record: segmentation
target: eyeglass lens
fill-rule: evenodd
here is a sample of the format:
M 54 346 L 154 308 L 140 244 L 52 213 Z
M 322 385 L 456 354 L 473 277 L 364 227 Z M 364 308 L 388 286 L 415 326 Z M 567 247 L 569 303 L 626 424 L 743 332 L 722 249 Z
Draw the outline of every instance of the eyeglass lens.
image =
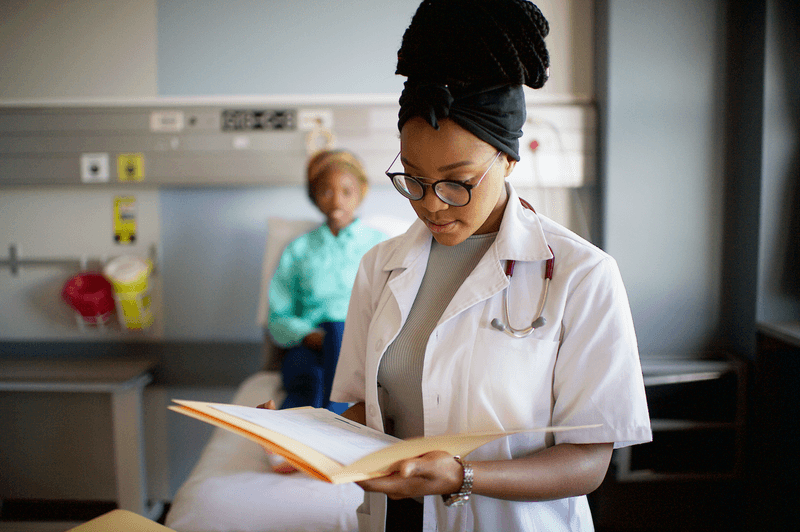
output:
M 446 182 L 440 182 L 435 184 L 434 189 L 435 194 L 444 202 L 454 206 L 462 206 L 468 203 L 470 199 L 470 194 L 467 188 L 456 182 Z M 393 177 L 393 182 L 400 193 L 412 200 L 418 200 L 422 198 L 424 194 L 424 185 L 415 179 L 405 175 L 400 174 Z

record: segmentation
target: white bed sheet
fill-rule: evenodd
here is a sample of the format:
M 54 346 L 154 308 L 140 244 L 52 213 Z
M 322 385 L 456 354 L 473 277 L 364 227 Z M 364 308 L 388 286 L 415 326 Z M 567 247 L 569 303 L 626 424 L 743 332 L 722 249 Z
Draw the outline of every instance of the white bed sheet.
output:
M 228 431 L 216 429 L 189 477 L 176 494 L 166 520 L 166 525 L 179 532 L 341 532 L 357 530 L 356 509 L 363 501 L 363 491 L 355 484 L 333 485 L 312 479 L 299 473 L 284 475 L 272 473 L 265 451 L 257 444 Z M 260 372 L 251 376 L 242 384 L 233 400 L 234 404 L 254 406 L 272 397 L 279 405 L 284 396 L 279 372 Z

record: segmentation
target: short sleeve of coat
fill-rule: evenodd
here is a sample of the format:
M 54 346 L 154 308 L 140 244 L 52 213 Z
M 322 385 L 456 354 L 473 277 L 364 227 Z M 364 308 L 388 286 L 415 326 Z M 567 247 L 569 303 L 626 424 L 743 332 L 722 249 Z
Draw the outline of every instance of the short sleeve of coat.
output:
M 556 433 L 555 443 L 589 443 L 612 442 L 618 447 L 651 441 L 652 437 L 636 338 L 627 295 L 616 262 L 607 255 L 579 281 L 568 298 L 563 319 L 562 338 L 555 367 L 553 388 L 554 392 L 553 425 L 573 425 L 603 424 L 600 428 Z

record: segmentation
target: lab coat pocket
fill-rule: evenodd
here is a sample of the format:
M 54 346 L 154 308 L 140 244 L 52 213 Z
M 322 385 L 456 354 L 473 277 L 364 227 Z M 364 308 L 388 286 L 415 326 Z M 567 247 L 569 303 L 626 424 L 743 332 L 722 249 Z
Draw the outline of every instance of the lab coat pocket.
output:
M 554 367 L 559 345 L 558 341 L 537 338 L 532 335 L 525 338 L 514 338 L 490 327 L 478 329 L 471 363 L 469 384 L 476 400 L 474 407 L 477 411 L 484 410 L 493 418 L 500 421 L 505 429 L 549 423 L 553 392 L 552 388 Z
M 359 532 L 370 532 L 371 516 L 368 509 L 368 504 L 366 501 L 356 509 L 358 529 Z
M 386 506 L 386 497 L 384 494 L 371 492 L 364 492 L 364 501 L 356 510 L 358 526 L 359 532 L 379 532 L 384 530 Z
M 358 527 L 359 532 L 369 532 L 370 528 L 370 513 L 369 494 L 365 492 L 364 499 L 362 503 L 356 510 L 357 519 Z

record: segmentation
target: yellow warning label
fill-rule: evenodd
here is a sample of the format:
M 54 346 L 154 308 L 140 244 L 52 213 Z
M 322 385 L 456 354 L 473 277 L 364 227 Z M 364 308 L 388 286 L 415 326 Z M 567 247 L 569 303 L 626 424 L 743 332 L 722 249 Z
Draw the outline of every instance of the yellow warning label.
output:
M 119 155 L 117 160 L 118 174 L 119 181 L 141 181 L 145 178 L 144 163 L 144 156 L 140 153 L 124 153 Z
M 131 244 L 135 242 L 137 226 L 136 217 L 136 201 L 135 197 L 129 196 L 116 196 L 114 199 L 114 240 L 120 244 Z

